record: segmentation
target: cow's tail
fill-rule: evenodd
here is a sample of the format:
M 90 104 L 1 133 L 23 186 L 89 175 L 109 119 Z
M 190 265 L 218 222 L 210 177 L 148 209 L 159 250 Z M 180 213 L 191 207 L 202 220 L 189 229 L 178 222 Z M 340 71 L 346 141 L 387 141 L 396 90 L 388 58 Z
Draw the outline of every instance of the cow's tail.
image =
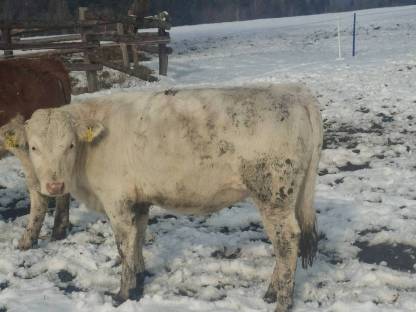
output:
M 322 126 L 320 113 L 317 105 L 305 108 L 308 110 L 312 132 L 313 151 L 304 177 L 300 189 L 296 205 L 296 215 L 301 230 L 301 234 L 299 244 L 299 255 L 302 259 L 302 265 L 304 269 L 312 265 L 314 259 L 317 252 L 318 236 L 316 222 L 316 217 L 314 205 L 315 186 L 319 162 L 322 143 Z

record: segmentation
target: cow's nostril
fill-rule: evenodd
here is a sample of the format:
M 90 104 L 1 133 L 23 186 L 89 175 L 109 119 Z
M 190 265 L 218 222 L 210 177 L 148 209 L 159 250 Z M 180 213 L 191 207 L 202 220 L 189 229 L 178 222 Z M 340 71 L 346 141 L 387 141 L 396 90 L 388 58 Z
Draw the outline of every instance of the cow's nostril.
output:
M 63 193 L 64 189 L 64 183 L 60 182 L 54 182 L 50 183 L 47 183 L 46 186 L 47 191 L 52 195 L 59 195 Z

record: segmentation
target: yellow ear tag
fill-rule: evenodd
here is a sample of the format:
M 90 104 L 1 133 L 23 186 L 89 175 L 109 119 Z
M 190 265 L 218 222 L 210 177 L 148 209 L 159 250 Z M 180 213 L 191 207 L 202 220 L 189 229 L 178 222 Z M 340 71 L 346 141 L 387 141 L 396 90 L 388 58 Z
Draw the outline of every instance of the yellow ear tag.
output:
M 5 146 L 7 149 L 16 148 L 18 147 L 17 140 L 14 133 L 9 132 L 5 134 Z
M 85 140 L 90 143 L 93 141 L 94 137 L 93 129 L 92 127 L 88 127 L 85 134 Z

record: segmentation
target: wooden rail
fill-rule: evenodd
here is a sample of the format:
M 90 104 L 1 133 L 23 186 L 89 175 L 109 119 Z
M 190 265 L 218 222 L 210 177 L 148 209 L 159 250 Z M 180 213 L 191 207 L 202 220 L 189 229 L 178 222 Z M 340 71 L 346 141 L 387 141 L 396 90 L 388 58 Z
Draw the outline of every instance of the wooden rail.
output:
M 101 64 L 94 64 L 76 63 L 65 63 L 65 67 L 70 71 L 98 71 L 103 69 L 103 65 Z
M 159 75 L 167 75 L 168 55 L 172 53 L 172 49 L 166 45 L 170 43 L 170 37 L 167 31 L 170 27 L 167 13 L 163 12 L 157 15 L 145 18 L 140 24 L 158 28 L 157 32 L 146 31 L 137 33 L 138 22 L 135 16 L 130 16 L 114 19 L 96 19 L 92 20 L 86 8 L 79 7 L 79 21 L 56 23 L 52 23 L 41 21 L 28 21 L 20 22 L 0 21 L 0 28 L 2 32 L 0 43 L 0 50 L 4 50 L 3 58 L 17 57 L 15 58 L 71 55 L 77 53 L 82 55 L 82 62 L 65 61 L 65 65 L 69 71 L 86 71 L 89 93 L 98 90 L 98 79 L 97 71 L 102 70 L 104 66 L 148 81 L 157 81 L 151 70 L 139 64 L 139 51 L 158 54 L 159 58 Z M 104 58 L 104 51 L 105 47 L 120 47 L 121 60 L 112 60 Z M 47 50 L 43 51 L 13 55 L 13 50 Z M 21 36 L 40 36 L 37 38 L 25 38 Z M 71 33 L 61 35 L 62 30 Z M 42 36 L 45 32 L 50 35 Z M 134 59 L 130 60 L 132 54 Z
M 88 36 L 90 40 L 103 41 L 111 41 L 120 43 L 140 45 L 149 45 L 166 44 L 170 42 L 170 37 L 167 35 L 147 34 L 149 35 L 135 34 L 137 35 L 109 34 L 90 34 Z
M 9 44 L 1 43 L 0 46 L 0 50 L 29 50 L 50 49 L 84 49 L 97 48 L 101 45 L 99 43 L 85 42 L 76 42 L 54 43 L 27 43 L 20 42 L 14 43 Z
M 68 41 L 76 41 L 81 40 L 81 35 L 79 34 L 69 34 L 65 35 L 61 35 L 42 37 L 44 38 L 27 39 L 18 37 L 12 38 L 12 43 L 48 43 Z

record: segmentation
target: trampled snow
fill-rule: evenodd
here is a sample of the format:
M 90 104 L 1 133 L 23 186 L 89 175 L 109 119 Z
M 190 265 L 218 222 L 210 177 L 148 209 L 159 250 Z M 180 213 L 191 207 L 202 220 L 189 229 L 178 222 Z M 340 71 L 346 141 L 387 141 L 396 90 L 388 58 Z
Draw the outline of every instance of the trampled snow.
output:
M 332 14 L 207 25 L 177 27 L 171 30 L 173 52 L 169 61 L 169 76 L 158 83 L 143 83 L 130 79 L 120 86 L 124 92 L 142 89 L 205 86 L 244 85 L 255 83 L 303 82 L 312 89 L 320 100 L 325 128 L 325 148 L 322 155 L 316 201 L 320 236 L 319 251 L 315 265 L 307 271 L 297 267 L 294 311 L 416 311 L 416 158 L 414 154 L 416 141 L 416 6 L 361 11 L 358 12 L 357 58 L 351 58 L 352 13 Z M 112 232 L 106 218 L 75 202 L 71 204 L 70 219 L 73 226 L 67 239 L 57 242 L 48 241 L 54 217 L 47 215 L 38 248 L 22 252 L 15 249 L 26 222 L 26 216 L 7 220 L 11 209 L 19 211 L 28 207 L 28 200 L 20 165 L 15 158 L 9 157 L 0 161 L 0 221 L 0 311 L 182 311 L 273 311 L 273 306 L 262 301 L 274 264 L 271 245 L 263 231 L 258 213 L 249 200 L 208 216 L 180 216 L 156 207 L 152 209 L 144 253 L 148 273 L 145 284 L 145 297 L 139 302 L 128 301 L 115 309 L 108 293 L 118 291 L 121 267 Z M 338 60 L 337 20 L 339 15 L 341 27 L 343 60 Z M 98 93 L 103 94 L 120 91 L 115 88 Z M 156 69 L 157 63 L 153 61 L 148 64 Z

